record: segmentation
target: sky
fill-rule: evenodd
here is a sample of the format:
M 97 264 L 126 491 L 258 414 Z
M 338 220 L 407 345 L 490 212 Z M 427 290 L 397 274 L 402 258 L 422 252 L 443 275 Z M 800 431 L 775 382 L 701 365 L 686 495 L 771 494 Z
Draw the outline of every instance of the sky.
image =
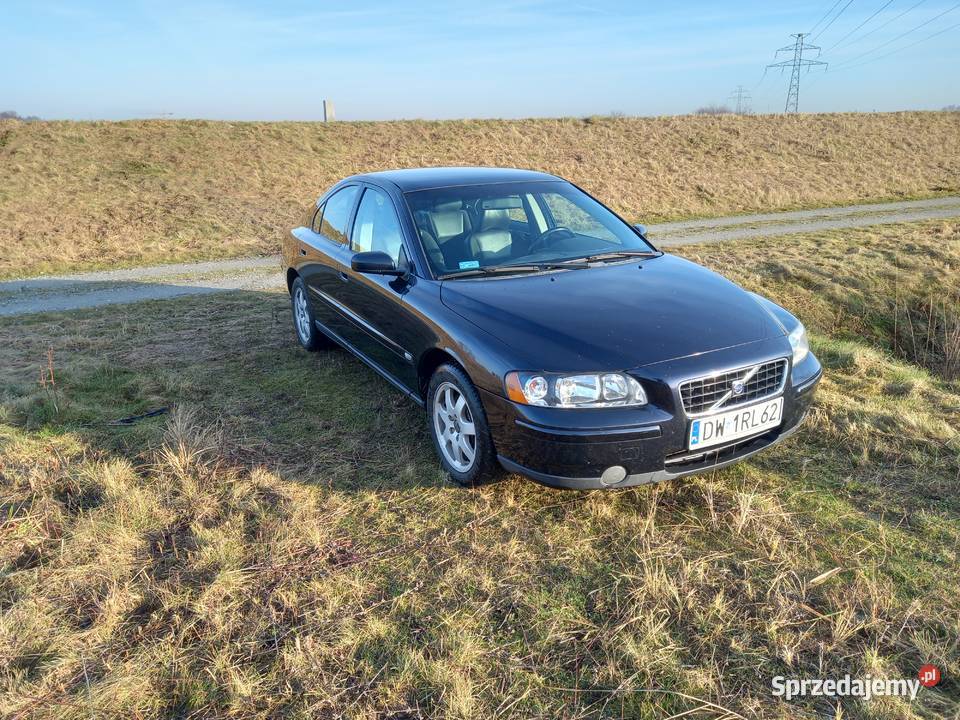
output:
M 198 118 L 241 120 L 321 120 L 323 98 L 333 100 L 338 120 L 580 116 L 609 114 L 658 115 L 687 113 L 707 104 L 732 104 L 728 98 L 739 84 L 751 95 L 753 112 L 782 112 L 790 74 L 764 70 L 778 48 L 793 44 L 791 33 L 810 32 L 830 68 L 801 75 L 800 110 L 813 112 L 936 109 L 960 102 L 960 4 L 952 0 L 831 0 L 708 2 L 481 0 L 465 3 L 424 0 L 389 0 L 234 2 L 2 0 L 0 31 L 0 109 L 51 119 Z

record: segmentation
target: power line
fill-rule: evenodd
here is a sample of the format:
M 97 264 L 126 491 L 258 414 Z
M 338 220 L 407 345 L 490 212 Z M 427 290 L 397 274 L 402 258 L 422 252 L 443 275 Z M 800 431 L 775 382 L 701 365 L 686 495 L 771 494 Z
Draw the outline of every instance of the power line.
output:
M 837 0 L 831 7 L 820 19 L 807 34 L 812 34 L 817 28 L 833 11 L 843 0 Z
M 861 41 L 873 34 L 889 25 L 912 11 L 927 1 L 925 0 L 919 0 L 918 2 L 882 24 L 846 45 L 845 47 Z
M 845 35 L 833 45 L 824 52 L 829 52 L 835 48 L 841 43 L 863 27 L 881 12 L 889 6 L 895 0 L 886 0 L 888 1 L 856 27 Z
M 803 66 L 808 70 L 814 66 L 827 66 L 826 62 L 803 58 L 804 50 L 816 51 L 819 58 L 821 48 L 816 45 L 804 45 L 804 38 L 810 33 L 799 33 L 791 36 L 796 38 L 795 44 L 791 46 L 786 46 L 777 50 L 776 54 L 793 51 L 793 58 L 791 59 L 768 65 L 767 68 L 779 68 L 783 70 L 790 67 L 792 71 L 784 112 L 798 112 L 799 100 L 800 70 Z
M 760 80 L 752 88 L 755 92 L 764 82 L 767 76 L 767 68 L 765 67 L 762 75 Z
M 867 51 L 848 60 L 841 62 L 838 66 L 839 68 L 854 62 L 859 59 L 893 43 L 902 38 L 918 30 L 945 15 L 960 7 L 960 2 L 953 6 L 909 30 Z
M 882 59 L 925 42 L 950 31 L 960 28 L 960 23 L 955 24 L 940 30 L 916 41 L 895 49 L 889 52 L 853 65 L 848 65 L 839 69 L 825 73 L 811 82 L 807 87 L 811 87 L 821 80 L 837 73 L 842 73 Z
M 841 71 L 853 69 L 887 57 L 920 44 L 954 29 L 960 28 L 960 23 L 955 24 L 940 30 L 930 35 L 884 54 L 867 60 L 863 62 L 841 68 Z
M 852 4 L 853 0 L 849 0 L 834 17 L 830 21 L 827 25 L 822 28 L 813 39 L 815 40 L 827 30 L 843 13 L 848 7 Z

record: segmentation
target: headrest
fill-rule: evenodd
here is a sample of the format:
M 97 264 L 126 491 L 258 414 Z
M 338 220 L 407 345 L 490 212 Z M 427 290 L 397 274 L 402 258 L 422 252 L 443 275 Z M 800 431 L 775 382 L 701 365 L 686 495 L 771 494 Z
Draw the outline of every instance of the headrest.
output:
M 470 223 L 466 211 L 458 208 L 452 208 L 443 210 L 436 209 L 430 214 L 434 230 L 438 241 L 442 242 L 449 238 L 459 235 L 470 229 Z
M 481 230 L 505 230 L 509 228 L 510 219 L 508 210 L 504 209 L 490 209 L 485 210 L 481 221 Z

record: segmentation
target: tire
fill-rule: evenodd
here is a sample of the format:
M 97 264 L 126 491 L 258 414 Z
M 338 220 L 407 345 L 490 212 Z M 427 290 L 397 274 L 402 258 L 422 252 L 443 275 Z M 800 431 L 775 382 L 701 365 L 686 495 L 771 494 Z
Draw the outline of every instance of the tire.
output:
M 309 351 L 317 351 L 331 346 L 332 342 L 317 328 L 313 311 L 307 293 L 305 282 L 298 276 L 291 287 L 291 307 L 294 329 L 297 339 L 304 348 Z
M 489 428 L 480 398 L 473 384 L 461 369 L 451 364 L 444 364 L 435 371 L 429 382 L 426 401 L 428 424 L 437 454 L 444 469 L 455 483 L 469 487 L 480 485 L 495 478 L 499 469 Z M 472 436 L 469 431 L 471 426 L 473 430 Z

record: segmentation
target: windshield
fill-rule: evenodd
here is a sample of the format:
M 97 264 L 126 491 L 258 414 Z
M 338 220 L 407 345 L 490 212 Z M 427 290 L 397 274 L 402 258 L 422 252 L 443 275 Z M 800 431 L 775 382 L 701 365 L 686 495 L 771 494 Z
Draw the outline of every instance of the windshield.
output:
M 655 251 L 631 227 L 599 203 L 568 183 L 560 181 L 546 181 L 462 186 L 410 192 L 406 196 L 433 271 L 439 276 L 507 265 L 537 265 L 554 263 L 608 253 Z

